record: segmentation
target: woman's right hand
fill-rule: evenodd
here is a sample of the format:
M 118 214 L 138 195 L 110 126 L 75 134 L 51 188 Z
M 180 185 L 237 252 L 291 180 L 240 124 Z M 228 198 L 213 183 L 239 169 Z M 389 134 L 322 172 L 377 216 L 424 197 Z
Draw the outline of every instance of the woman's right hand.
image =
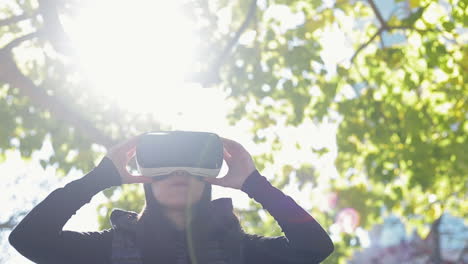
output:
M 129 161 L 135 156 L 136 148 L 136 144 L 139 136 L 135 136 L 112 147 L 108 151 L 106 155 L 113 163 L 117 169 L 120 175 L 123 184 L 138 183 L 151 183 L 153 178 L 140 175 L 133 175 L 129 173 L 126 167 Z

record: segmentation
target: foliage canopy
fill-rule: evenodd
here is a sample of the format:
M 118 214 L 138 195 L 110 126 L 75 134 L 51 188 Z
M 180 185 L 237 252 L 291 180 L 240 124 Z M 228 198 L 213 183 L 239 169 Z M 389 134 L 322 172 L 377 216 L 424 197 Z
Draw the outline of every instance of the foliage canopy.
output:
M 467 190 L 468 150 L 468 48 L 467 43 L 468 5 L 466 1 L 404 0 L 390 1 L 391 13 L 376 1 L 323 1 L 319 0 L 265 1 L 219 1 L 189 1 L 182 9 L 193 20 L 198 32 L 205 40 L 199 56 L 200 71 L 192 77 L 205 86 L 214 86 L 227 91 L 236 105 L 229 118 L 233 124 L 241 120 L 252 120 L 251 134 L 256 143 L 271 145 L 269 152 L 255 157 L 259 168 L 281 164 L 282 168 L 272 180 L 279 189 L 288 184 L 291 175 L 296 175 L 301 186 L 313 186 L 338 196 L 336 207 L 326 210 L 315 207 L 310 211 L 326 228 L 332 225 L 343 208 L 354 208 L 359 213 L 361 226 L 367 229 L 393 213 L 423 233 L 428 231 L 428 223 L 437 220 L 445 210 L 466 219 L 468 208 Z M 154 116 L 128 113 L 93 93 L 71 54 L 59 17 L 70 15 L 79 3 L 75 1 L 26 0 L 13 2 L 0 8 L 0 108 L 0 159 L 8 149 L 18 148 L 24 158 L 29 158 L 33 151 L 40 149 L 48 134 L 54 149 L 53 155 L 40 163 L 44 166 L 57 166 L 61 175 L 65 175 L 73 167 L 86 171 L 92 168 L 102 153 L 100 146 L 108 147 L 119 140 L 142 131 L 159 129 L 160 125 Z M 318 157 L 336 158 L 337 178 L 324 174 L 313 161 L 300 164 L 287 164 L 273 157 L 284 150 L 284 135 L 275 131 L 282 127 L 294 127 L 329 122 L 339 124 L 336 137 L 337 155 L 329 149 L 307 149 Z M 109 208 L 118 207 L 139 211 L 141 188 L 126 185 L 117 192 L 115 188 L 104 191 L 110 202 L 102 205 L 101 226 L 106 227 Z M 252 209 L 241 213 L 247 231 L 277 236 L 282 232 L 270 217 L 260 226 L 259 204 L 251 203 Z M 323 51 L 345 46 L 327 47 L 326 35 L 338 31 L 352 47 L 353 52 L 334 62 L 325 61 Z M 337 239 L 337 251 L 326 263 L 344 261 L 360 243 L 356 234 L 341 232 Z M 223 24 L 220 16 L 227 13 L 231 14 L 231 23 Z M 304 148 L 303 139 L 296 138 L 297 148 Z

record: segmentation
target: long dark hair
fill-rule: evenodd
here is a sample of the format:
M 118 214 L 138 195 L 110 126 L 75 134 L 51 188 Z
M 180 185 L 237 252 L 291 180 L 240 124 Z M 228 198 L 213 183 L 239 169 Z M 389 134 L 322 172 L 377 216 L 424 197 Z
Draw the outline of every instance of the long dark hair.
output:
M 145 199 L 146 203 L 139 215 L 138 220 L 139 232 L 137 233 L 143 252 L 143 257 L 147 259 L 148 263 L 157 259 L 162 263 L 170 263 L 174 261 L 177 244 L 176 241 L 182 233 L 187 238 L 187 250 L 191 258 L 195 257 L 199 260 L 200 249 L 196 246 L 206 243 L 213 231 L 209 223 L 210 210 L 211 196 L 212 189 L 210 184 L 206 183 L 200 200 L 194 203 L 187 211 L 187 221 L 185 230 L 178 233 L 174 226 L 163 212 L 163 205 L 155 199 L 151 184 L 144 184 Z
M 142 252 L 144 263 L 149 263 L 156 259 L 162 263 L 170 263 L 174 262 L 176 249 L 177 245 L 176 241 L 178 236 L 182 233 L 184 234 L 187 242 L 186 247 L 192 263 L 206 263 L 208 251 L 213 251 L 206 247 L 212 247 L 213 243 L 229 250 L 227 254 L 234 254 L 226 257 L 232 259 L 238 257 L 236 253 L 240 247 L 243 231 L 237 217 L 232 211 L 232 202 L 230 207 L 219 206 L 220 202 L 216 207 L 212 201 L 212 187 L 210 183 L 206 183 L 200 200 L 194 203 L 188 211 L 186 227 L 184 232 L 176 232 L 175 227 L 163 213 L 163 205 L 156 200 L 152 191 L 151 184 L 144 184 L 145 197 L 146 203 L 139 215 L 138 220 L 137 234 Z

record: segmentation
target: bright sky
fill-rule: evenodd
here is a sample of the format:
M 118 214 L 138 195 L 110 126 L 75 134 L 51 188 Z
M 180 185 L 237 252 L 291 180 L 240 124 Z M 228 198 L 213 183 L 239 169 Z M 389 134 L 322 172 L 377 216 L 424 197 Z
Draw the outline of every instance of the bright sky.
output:
M 229 125 L 225 117 L 233 105 L 226 100 L 226 95 L 218 89 L 202 88 L 196 85 L 178 82 L 193 66 L 192 56 L 198 39 L 190 31 L 190 23 L 180 14 L 176 12 L 175 1 L 165 1 L 163 9 L 158 1 L 133 1 L 131 8 L 122 1 L 101 0 L 103 1 L 89 1 L 89 8 L 81 10 L 80 16 L 75 21 L 63 20 L 69 35 L 75 44 L 83 67 L 95 84 L 97 92 L 117 101 L 120 106 L 134 112 L 154 112 L 162 122 L 171 125 L 174 129 L 208 131 L 236 140 L 243 144 L 253 155 L 264 152 L 267 146 L 255 145 L 250 138 L 250 122 L 242 121 L 233 126 Z M 2 211 L 12 211 L 21 208 L 31 209 L 32 205 L 45 198 L 49 192 L 71 181 L 82 177 L 82 172 L 73 171 L 63 180 L 56 179 L 54 168 L 42 169 L 37 161 L 41 155 L 48 155 L 51 150 L 50 142 L 46 141 L 41 152 L 36 153 L 30 162 L 22 161 L 17 152 L 8 153 L 7 162 L 0 164 L 0 171 L 5 172 L 8 185 L 13 185 L 17 181 L 22 190 L 11 189 L 9 194 L 1 196 Z M 336 124 L 326 123 L 317 127 L 309 121 L 297 128 L 273 128 L 282 138 L 286 150 L 274 158 L 282 162 L 265 169 L 262 173 L 271 179 L 283 164 L 289 163 L 297 166 L 306 162 L 312 162 L 320 169 L 320 173 L 332 177 L 337 176 L 333 161 L 336 155 L 335 136 Z M 81 231 L 97 230 L 96 206 L 104 201 L 104 195 L 98 194 L 67 223 L 65 229 Z M 346 41 L 337 28 L 333 28 L 325 37 L 324 61 L 331 65 L 342 59 L 350 56 L 350 50 L 346 46 Z M 267 15 L 274 17 L 283 17 L 282 26 L 284 30 L 302 23 L 304 18 L 291 12 L 283 6 L 273 6 Z M 216 186 L 213 190 L 213 198 L 232 197 L 235 207 L 246 208 L 250 198 L 241 191 Z M 317 204 L 323 204 L 327 201 L 312 201 L 309 191 L 301 191 L 293 184 L 282 191 L 295 199 L 302 206 L 308 210 Z M 310 147 L 318 149 L 326 146 L 332 152 L 324 158 L 318 158 L 310 151 Z M 26 197 L 33 192 L 38 200 L 26 199 L 19 204 L 11 204 L 14 191 L 18 197 Z M 11 263 L 31 263 L 12 251 Z M 302 151 L 294 148 L 296 138 L 301 138 L 303 145 Z M 225 19 L 225 23 L 231 22 Z

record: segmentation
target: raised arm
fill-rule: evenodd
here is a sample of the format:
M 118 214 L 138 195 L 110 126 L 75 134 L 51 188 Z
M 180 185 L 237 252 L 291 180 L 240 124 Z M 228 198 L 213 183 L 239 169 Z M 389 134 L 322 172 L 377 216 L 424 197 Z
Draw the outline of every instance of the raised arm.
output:
M 329 256 L 334 251 L 334 246 L 328 234 L 312 216 L 308 213 L 291 198 L 275 187 L 270 184 L 269 181 L 256 170 L 246 180 L 242 188 L 245 193 L 259 203 L 275 218 L 285 235 L 278 237 L 263 237 L 256 235 L 249 236 L 247 248 L 255 249 L 258 252 L 252 252 L 249 254 L 253 261 L 249 263 L 259 262 L 267 260 L 271 263 L 319 263 Z
M 285 236 L 273 237 L 264 237 L 257 235 L 249 235 L 246 239 L 246 259 L 247 263 L 318 263 L 322 261 L 333 252 L 334 246 L 330 238 L 326 232 L 314 218 L 301 207 L 290 197 L 286 195 L 281 191 L 270 184 L 267 179 L 259 174 L 250 155 L 241 144 L 229 139 L 223 138 L 223 142 L 225 150 L 224 158 L 229 168 L 228 172 L 223 178 L 206 178 L 205 180 L 213 184 L 242 190 L 258 202 L 273 216 L 280 226 L 285 234 Z
M 53 263 L 56 261 L 64 261 L 64 263 L 73 259 L 88 260 L 92 257 L 97 260 L 103 260 L 110 249 L 111 230 L 107 230 L 100 232 L 85 232 L 65 231 L 61 230 L 68 220 L 75 214 L 77 210 L 90 201 L 93 196 L 100 191 L 112 186 L 120 185 L 120 178 L 115 168 L 112 163 L 108 158 L 104 158 L 98 166 L 81 178 L 67 184 L 63 187 L 55 190 L 29 212 L 14 229 L 9 236 L 9 242 L 17 251 L 27 258 L 34 262 L 41 263 Z
M 21 254 L 36 263 L 108 263 L 111 248 L 112 230 L 107 230 L 99 232 L 79 232 L 62 230 L 67 221 L 75 214 L 77 210 L 90 201 L 93 196 L 104 189 L 124 183 L 143 182 L 149 180 L 142 177 L 136 177 L 122 174 L 122 164 L 126 164 L 132 155 L 127 152 L 131 145 L 132 141 L 127 141 L 110 150 L 107 156 L 91 171 L 81 178 L 67 184 L 63 187 L 55 190 L 29 212 L 14 229 L 9 236 L 9 242 Z

